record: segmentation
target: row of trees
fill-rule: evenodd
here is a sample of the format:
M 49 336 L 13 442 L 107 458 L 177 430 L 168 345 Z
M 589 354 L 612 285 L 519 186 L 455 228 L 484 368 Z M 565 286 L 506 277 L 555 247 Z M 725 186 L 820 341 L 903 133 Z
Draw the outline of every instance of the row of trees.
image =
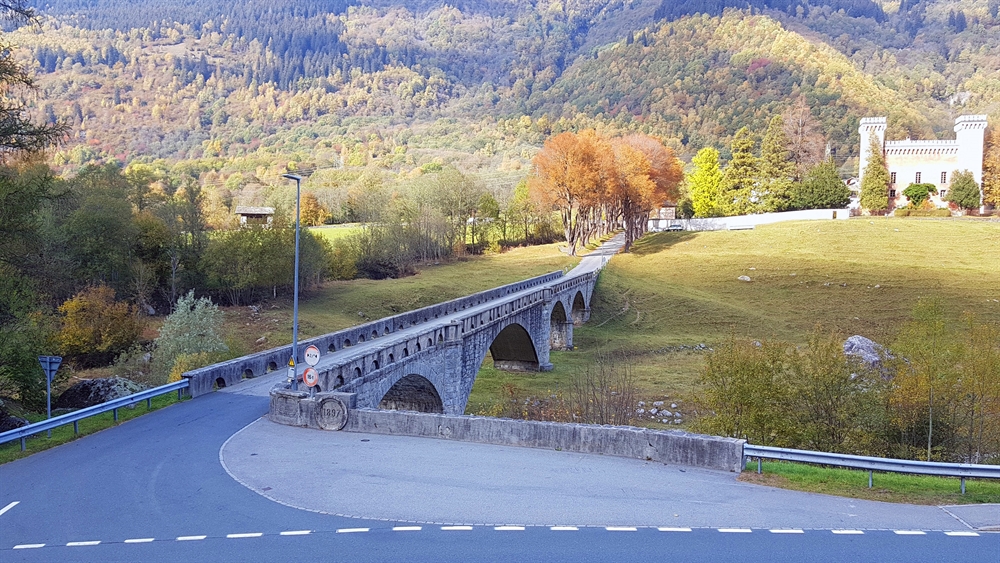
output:
M 736 133 L 731 146 L 732 158 L 723 169 L 719 162 L 719 152 L 711 147 L 702 148 L 693 159 L 694 170 L 687 178 L 686 189 L 689 206 L 688 213 L 698 217 L 709 217 L 820 208 L 839 208 L 848 205 L 851 192 L 840 179 L 835 164 L 829 159 L 814 164 L 805 159 L 796 159 L 790 149 L 792 145 L 782 116 L 773 116 L 761 142 L 759 153 L 755 154 L 756 141 L 749 129 L 744 127 Z
M 1000 333 L 996 325 L 968 315 L 960 326 L 948 326 L 938 301 L 922 300 L 890 349 L 873 365 L 844 354 L 842 340 L 817 329 L 804 350 L 780 342 L 733 339 L 710 354 L 701 379 L 705 389 L 700 401 L 701 416 L 695 426 L 702 431 L 747 439 L 750 443 L 854 454 L 930 460 L 995 464 L 1000 457 Z
M 681 164 L 671 149 L 652 137 L 636 134 L 615 138 L 607 138 L 592 130 L 585 130 L 579 133 L 565 132 L 548 139 L 534 160 L 534 172 L 529 182 L 532 197 L 543 204 L 559 210 L 565 237 L 571 253 L 575 255 L 577 246 L 617 228 L 624 229 L 626 236 L 625 251 L 646 231 L 650 212 L 668 201 L 676 201 L 683 174 Z

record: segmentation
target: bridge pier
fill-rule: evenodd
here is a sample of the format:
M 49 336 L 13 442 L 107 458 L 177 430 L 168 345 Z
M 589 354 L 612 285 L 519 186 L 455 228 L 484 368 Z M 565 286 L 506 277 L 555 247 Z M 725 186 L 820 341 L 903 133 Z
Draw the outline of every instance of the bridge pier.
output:
M 554 321 L 551 323 L 550 336 L 550 348 L 553 350 L 573 350 L 573 332 L 574 322 L 564 320 L 560 322 Z

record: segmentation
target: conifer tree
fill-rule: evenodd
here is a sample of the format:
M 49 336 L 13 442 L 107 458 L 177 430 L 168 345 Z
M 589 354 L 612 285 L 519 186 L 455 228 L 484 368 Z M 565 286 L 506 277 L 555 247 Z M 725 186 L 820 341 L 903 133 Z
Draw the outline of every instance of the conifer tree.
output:
M 875 214 L 885 211 L 888 207 L 888 194 L 889 174 L 885 162 L 883 151 L 876 137 L 872 137 L 869 149 L 869 160 L 865 168 L 860 193 L 860 204 L 863 209 Z
M 979 187 L 976 182 L 973 173 L 967 170 L 960 172 L 956 170 L 951 175 L 952 179 L 947 196 L 948 201 L 954 203 L 959 207 L 966 210 L 979 207 L 981 195 Z
M 793 179 L 796 173 L 796 167 L 790 158 L 789 145 L 789 140 L 784 130 L 784 120 L 779 114 L 772 118 L 762 141 L 760 163 L 760 177 L 762 204 L 761 210 L 766 212 L 785 211 L 793 207 L 794 191 Z
M 810 169 L 795 191 L 794 207 L 798 209 L 833 209 L 846 207 L 850 201 L 850 191 L 838 175 L 836 165 L 831 158 Z
M 741 215 L 759 212 L 762 206 L 759 182 L 759 163 L 757 158 L 754 154 L 754 147 L 755 143 L 748 128 L 743 126 L 735 135 L 731 145 L 732 159 L 723 173 L 722 183 L 723 205 L 727 215 Z
M 719 163 L 719 153 L 715 148 L 705 147 L 700 150 L 692 160 L 695 170 L 687 179 L 692 206 L 696 217 L 713 217 L 723 215 L 721 186 L 722 176 Z

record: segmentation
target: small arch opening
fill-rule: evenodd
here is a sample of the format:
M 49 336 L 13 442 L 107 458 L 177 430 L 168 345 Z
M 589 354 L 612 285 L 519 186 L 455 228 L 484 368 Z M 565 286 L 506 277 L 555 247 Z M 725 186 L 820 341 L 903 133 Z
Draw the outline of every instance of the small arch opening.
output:
M 277 363 L 273 361 L 269 362 L 267 366 L 267 370 L 268 372 L 272 372 L 277 370 Z
M 361 368 L 359 367 L 355 367 L 354 370 L 354 377 L 356 378 L 360 378 L 361 376 Z
M 389 363 L 393 363 L 395 362 L 394 355 L 390 353 L 388 357 L 388 361 Z
M 216 388 L 221 389 L 225 388 L 226 387 L 226 383 L 224 377 L 220 377 L 215 380 L 215 384 Z
M 332 342 L 330 342 L 328 346 L 328 352 L 335 352 L 336 350 L 335 344 Z
M 386 327 L 383 332 L 383 335 L 389 335 L 390 333 L 390 329 L 387 327 Z M 400 328 L 402 328 L 401 326 Z
M 365 342 L 365 338 L 363 334 L 358 336 L 358 342 L 361 343 Z
M 378 338 L 378 334 L 377 329 L 376 331 L 372 331 L 371 338 L 373 340 L 377 338 Z
M 416 348 L 417 352 L 420 352 L 421 350 L 421 346 L 419 342 L 416 343 Z
M 334 388 L 338 388 L 342 386 L 344 383 L 343 377 L 339 375 L 338 375 L 335 380 Z
M 379 363 L 376 359 L 372 364 L 372 369 L 374 370 L 378 370 L 379 368 Z
M 437 342 L 439 343 L 443 342 L 443 335 L 439 333 Z M 463 331 L 464 333 L 464 330 Z
M 252 369 L 248 368 L 247 369 L 246 368 L 241 376 L 245 379 L 249 379 L 254 377 L 254 375 Z
M 433 345 L 433 341 L 432 339 L 428 339 L 427 344 L 428 347 L 432 347 Z
M 345 339 L 344 343 L 344 347 L 348 347 L 352 346 L 351 340 L 349 339 Z

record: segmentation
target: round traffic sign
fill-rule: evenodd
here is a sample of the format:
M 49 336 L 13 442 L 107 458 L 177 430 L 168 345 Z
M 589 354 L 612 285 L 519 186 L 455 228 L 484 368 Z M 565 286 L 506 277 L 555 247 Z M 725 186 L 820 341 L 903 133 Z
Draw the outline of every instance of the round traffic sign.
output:
M 304 354 L 304 359 L 306 363 L 310 366 L 315 366 L 319 362 L 320 356 L 320 352 L 318 348 L 314 345 L 310 345 L 305 349 Z
M 312 387 L 316 386 L 318 382 L 319 378 L 318 371 L 311 367 L 306 369 L 303 373 L 303 381 L 307 386 Z

